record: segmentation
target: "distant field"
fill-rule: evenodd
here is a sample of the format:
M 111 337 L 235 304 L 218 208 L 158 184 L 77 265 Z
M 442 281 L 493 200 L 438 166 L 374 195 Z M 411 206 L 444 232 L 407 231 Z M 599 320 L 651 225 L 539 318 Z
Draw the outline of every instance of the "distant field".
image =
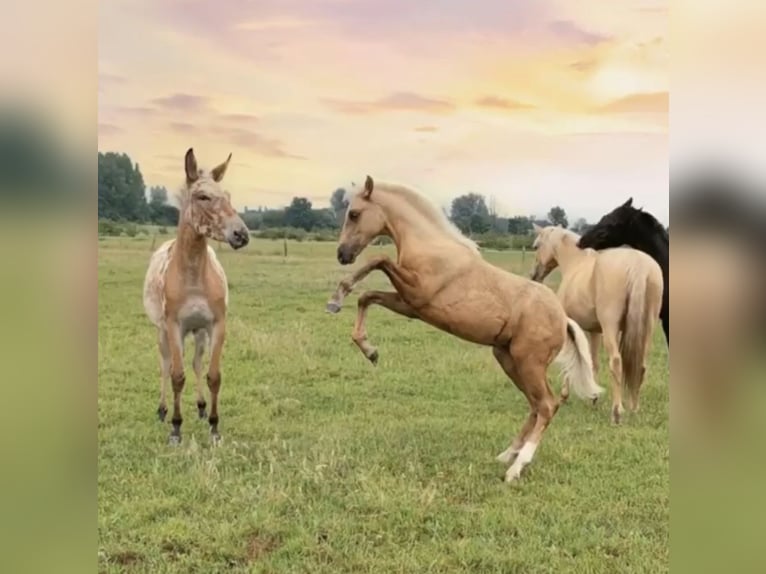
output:
M 160 375 L 155 332 L 142 310 L 142 285 L 153 237 L 100 239 L 99 245 L 99 571 L 104 572 L 190 573 L 237 572 L 387 573 L 454 572 L 499 573 L 656 573 L 669 571 L 668 356 L 660 328 L 655 334 L 651 364 L 641 397 L 642 411 L 616 428 L 610 424 L 608 398 L 595 408 L 573 399 L 559 411 L 520 482 L 510 486 L 501 482 L 504 468 L 493 460 L 526 418 L 527 402 L 505 377 L 489 351 L 373 306 L 367 332 L 381 354 L 377 368 L 368 363 L 350 340 L 357 298 L 352 294 L 337 317 L 324 313 L 325 302 L 345 272 L 334 259 L 335 243 L 289 243 L 286 259 L 281 241 L 256 240 L 238 253 L 224 246 L 218 252 L 230 280 L 230 307 L 220 406 L 222 447 L 211 449 L 207 422 L 195 418 L 194 378 L 187 345 L 187 383 L 184 395 L 184 442 L 178 449 L 167 446 L 169 427 L 156 419 Z M 519 251 L 484 254 L 497 266 L 527 274 L 532 267 L 533 253 L 522 263 Z M 373 273 L 357 292 L 388 285 L 383 275 Z M 608 370 L 602 361 L 601 384 L 609 387 Z M 157 236 L 156 246 L 171 236 Z

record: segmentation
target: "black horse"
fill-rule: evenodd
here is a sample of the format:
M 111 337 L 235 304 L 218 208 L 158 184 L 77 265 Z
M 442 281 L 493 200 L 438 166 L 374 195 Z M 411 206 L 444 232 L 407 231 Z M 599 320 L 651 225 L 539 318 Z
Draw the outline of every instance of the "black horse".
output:
M 598 250 L 617 247 L 625 245 L 644 252 L 653 258 L 660 266 L 663 274 L 664 288 L 660 317 L 668 348 L 669 344 L 669 240 L 667 229 L 649 213 L 632 206 L 632 197 L 623 204 L 602 217 L 598 223 L 583 234 L 578 244 L 582 248 L 592 248 Z

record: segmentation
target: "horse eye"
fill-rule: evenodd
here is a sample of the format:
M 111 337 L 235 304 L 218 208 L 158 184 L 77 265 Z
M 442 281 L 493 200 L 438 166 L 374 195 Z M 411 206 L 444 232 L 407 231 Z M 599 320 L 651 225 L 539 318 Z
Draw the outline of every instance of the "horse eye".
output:
M 348 212 L 348 216 L 350 221 L 356 221 L 359 217 L 360 214 L 359 211 L 353 210 Z
M 210 196 L 203 194 L 198 194 L 196 198 L 202 201 L 208 201 L 211 199 Z

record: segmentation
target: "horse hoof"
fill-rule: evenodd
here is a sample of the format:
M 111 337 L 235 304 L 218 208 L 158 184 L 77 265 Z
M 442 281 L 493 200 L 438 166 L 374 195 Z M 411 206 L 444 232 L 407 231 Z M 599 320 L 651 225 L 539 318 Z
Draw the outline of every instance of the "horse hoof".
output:
M 211 432 L 211 445 L 215 447 L 220 445 L 222 441 L 222 437 L 221 436 L 218 432 Z
M 172 434 L 171 433 L 168 440 L 168 444 L 171 446 L 178 446 L 181 444 L 182 440 L 180 435 Z
M 159 406 L 157 410 L 157 415 L 159 419 L 160 422 L 164 422 L 168 411 L 166 407 L 162 406 Z
M 599 398 L 600 397 L 596 396 L 592 398 L 592 405 L 595 406 L 596 406 Z
M 200 419 L 204 419 L 207 418 L 206 405 L 207 404 L 201 403 L 203 404 L 198 404 L 198 414 Z
M 377 364 L 379 358 L 379 354 L 377 350 L 372 351 L 367 357 L 370 362 L 374 365 L 378 365 Z
M 338 303 L 332 301 L 326 304 L 326 312 L 333 314 L 337 314 L 341 309 L 341 305 Z

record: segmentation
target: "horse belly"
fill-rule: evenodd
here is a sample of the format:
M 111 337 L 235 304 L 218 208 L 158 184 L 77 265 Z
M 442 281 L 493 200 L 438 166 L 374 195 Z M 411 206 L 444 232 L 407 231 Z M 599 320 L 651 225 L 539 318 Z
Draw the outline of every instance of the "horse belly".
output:
M 208 304 L 204 299 L 193 298 L 184 304 L 179 313 L 179 319 L 182 337 L 192 331 L 202 329 L 209 330 L 213 321 L 213 313 Z
M 507 324 L 507 320 L 489 313 L 486 306 L 464 299 L 453 304 L 430 304 L 417 310 L 420 318 L 427 323 L 462 339 L 475 343 L 485 345 L 495 345 L 502 339 Z
M 573 293 L 570 289 L 559 293 L 559 297 L 565 312 L 567 316 L 575 321 L 583 330 L 593 332 L 600 332 L 601 328 L 597 316 L 595 304 L 584 293 Z

